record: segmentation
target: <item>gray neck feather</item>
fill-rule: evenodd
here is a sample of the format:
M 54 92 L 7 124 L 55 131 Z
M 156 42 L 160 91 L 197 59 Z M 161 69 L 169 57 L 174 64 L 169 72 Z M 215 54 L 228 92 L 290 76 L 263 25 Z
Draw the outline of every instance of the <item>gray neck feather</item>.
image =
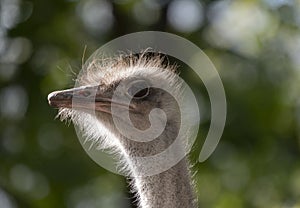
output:
M 192 184 L 188 161 L 185 157 L 181 161 L 171 168 L 159 174 L 145 177 L 139 177 L 134 175 L 133 171 L 130 176 L 133 180 L 133 187 L 135 192 L 137 192 L 139 200 L 139 204 L 141 208 L 192 208 L 196 207 L 196 202 Z M 174 141 L 169 138 L 174 138 L 177 133 L 173 126 L 167 125 L 164 132 L 162 133 L 160 137 L 148 143 L 138 142 L 126 139 L 121 139 L 121 143 L 128 155 L 124 158 L 133 165 L 134 161 L 130 160 L 128 156 L 144 156 L 157 154 L 157 153 L 162 151 Z
M 188 170 L 188 165 L 186 159 L 183 159 L 176 165 L 170 169 L 157 175 L 145 177 L 138 177 L 134 178 L 135 185 L 139 195 L 140 199 L 140 204 L 141 208 L 191 208 L 196 207 L 196 202 L 191 183 L 190 174 Z

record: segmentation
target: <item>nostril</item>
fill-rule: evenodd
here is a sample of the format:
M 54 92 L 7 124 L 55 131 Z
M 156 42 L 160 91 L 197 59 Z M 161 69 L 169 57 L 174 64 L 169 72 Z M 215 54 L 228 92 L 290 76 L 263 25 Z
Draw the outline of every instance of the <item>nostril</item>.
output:
M 61 100 L 65 99 L 69 99 L 71 97 L 69 93 L 60 93 L 56 95 L 56 99 L 61 99 Z
M 81 94 L 85 97 L 87 97 L 91 95 L 91 92 L 89 91 L 83 91 Z
M 57 94 L 54 98 L 59 99 L 61 99 L 65 97 L 61 94 Z

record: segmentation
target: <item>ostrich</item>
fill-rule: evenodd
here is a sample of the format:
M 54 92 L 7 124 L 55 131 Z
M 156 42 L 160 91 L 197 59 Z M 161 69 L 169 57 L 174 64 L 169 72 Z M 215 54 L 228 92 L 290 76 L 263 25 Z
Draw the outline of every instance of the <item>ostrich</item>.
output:
M 197 207 L 196 199 L 189 169 L 189 163 L 186 157 L 185 157 L 172 167 L 160 173 L 145 176 L 136 174 L 134 167 L 143 165 L 133 158 L 138 157 L 145 157 L 157 154 L 174 142 L 180 126 L 179 108 L 173 96 L 181 97 L 181 85 L 177 78 L 176 71 L 177 67 L 166 62 L 166 58 L 160 54 L 156 53 L 143 52 L 137 55 L 121 55 L 114 58 L 106 59 L 100 61 L 96 59 L 91 62 L 83 73 L 78 78 L 79 87 L 71 89 L 53 92 L 48 95 L 48 99 L 49 105 L 55 108 L 59 108 L 58 116 L 63 120 L 70 120 L 76 125 L 82 128 L 84 133 L 102 148 L 109 148 L 118 154 L 120 162 L 130 179 L 131 188 L 136 194 L 139 208 L 190 208 Z M 129 95 L 131 99 L 129 106 L 129 116 L 134 127 L 140 130 L 146 130 L 151 124 L 149 118 L 149 114 L 153 108 L 157 108 L 161 109 L 165 112 L 167 119 L 164 130 L 156 139 L 147 142 L 143 141 L 136 141 L 124 136 L 116 126 L 113 118 L 114 114 L 112 110 L 113 105 L 117 109 L 123 109 L 124 105 L 120 102 L 113 101 L 113 95 L 115 90 L 121 84 L 125 85 L 124 92 L 119 95 L 120 99 L 124 98 Z M 149 86 L 152 81 L 161 83 L 165 83 L 173 89 L 172 96 L 168 93 L 160 89 Z M 124 126 L 125 132 L 127 128 L 126 123 L 121 116 L 115 115 Z

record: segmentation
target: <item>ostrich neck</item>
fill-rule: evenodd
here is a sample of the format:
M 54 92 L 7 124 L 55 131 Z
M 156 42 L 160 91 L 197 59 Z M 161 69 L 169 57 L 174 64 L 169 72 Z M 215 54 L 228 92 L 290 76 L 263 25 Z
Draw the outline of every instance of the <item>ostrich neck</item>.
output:
M 134 181 L 140 200 L 140 204 L 141 208 L 191 208 L 196 207 L 195 199 L 191 183 L 191 180 L 186 159 L 182 159 L 179 163 L 168 170 L 159 174 L 151 176 L 143 177 L 134 177 Z
M 149 176 L 136 176 L 134 171 L 130 173 L 133 180 L 135 190 L 138 195 L 140 207 L 143 208 L 190 208 L 196 207 L 195 195 L 193 190 L 190 173 L 188 168 L 189 166 L 187 158 L 185 157 L 171 168 L 158 174 Z M 126 139 L 123 140 L 122 145 L 127 153 L 126 159 L 129 164 L 135 165 L 136 161 L 131 160 L 136 156 L 143 157 L 150 155 L 154 155 L 166 149 L 173 141 L 178 131 L 167 125 L 165 131 L 154 141 L 145 143 L 141 142 L 137 142 Z M 182 147 L 178 147 L 178 151 L 182 151 Z

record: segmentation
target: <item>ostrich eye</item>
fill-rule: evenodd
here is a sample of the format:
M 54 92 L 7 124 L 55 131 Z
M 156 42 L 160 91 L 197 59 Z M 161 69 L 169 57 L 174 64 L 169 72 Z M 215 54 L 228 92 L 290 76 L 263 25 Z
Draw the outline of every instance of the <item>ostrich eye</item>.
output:
M 128 95 L 136 99 L 142 99 L 148 96 L 150 91 L 149 86 L 147 82 L 143 80 L 138 80 L 133 82 L 132 82 L 130 87 L 128 88 L 128 92 L 126 93 L 130 94 Z

